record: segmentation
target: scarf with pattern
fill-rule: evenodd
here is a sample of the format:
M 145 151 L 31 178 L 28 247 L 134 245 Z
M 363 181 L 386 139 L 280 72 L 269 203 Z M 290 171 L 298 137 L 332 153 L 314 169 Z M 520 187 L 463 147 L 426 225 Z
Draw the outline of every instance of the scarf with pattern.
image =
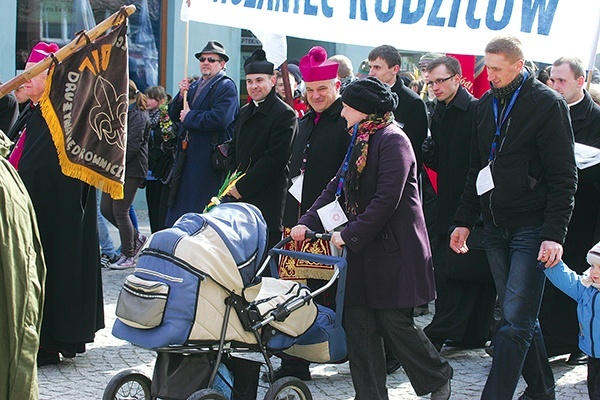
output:
M 360 177 L 367 163 L 369 137 L 377 131 L 390 125 L 394 120 L 394 114 L 390 111 L 381 116 L 374 114 L 368 115 L 364 120 L 359 123 L 357 133 L 353 150 L 350 157 L 348 171 L 347 171 L 344 184 L 345 206 L 347 212 L 356 215 L 358 206 L 358 195 L 360 188 Z M 352 135 L 354 127 L 351 127 L 348 132 Z
M 520 72 L 518 76 L 511 82 L 507 85 L 501 88 L 494 88 L 490 81 L 491 91 L 493 96 L 500 100 L 505 99 L 511 97 L 521 84 L 524 78 L 524 73 Z

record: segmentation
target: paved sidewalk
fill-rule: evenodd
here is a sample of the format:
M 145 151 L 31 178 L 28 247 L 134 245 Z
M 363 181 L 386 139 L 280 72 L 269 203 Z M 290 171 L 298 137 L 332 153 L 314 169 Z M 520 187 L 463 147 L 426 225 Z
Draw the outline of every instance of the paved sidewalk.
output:
M 123 368 L 146 368 L 151 371 L 155 356 L 153 352 L 145 350 L 113 337 L 110 332 L 114 319 L 116 301 L 123 279 L 131 271 L 116 271 L 104 269 L 103 273 L 105 300 L 106 328 L 98 332 L 95 342 L 89 345 L 87 352 L 72 359 L 67 359 L 55 366 L 43 366 L 39 370 L 40 399 L 101 399 L 105 387 L 113 375 Z M 480 396 L 492 359 L 482 350 L 461 350 L 444 347 L 441 354 L 449 360 L 454 369 L 454 378 L 452 382 L 453 399 L 474 399 Z M 313 365 L 311 369 L 313 380 L 308 383 L 314 399 L 322 400 L 331 399 L 347 400 L 352 399 L 354 394 L 347 363 L 339 365 Z M 586 379 L 586 366 L 571 367 L 566 365 L 564 357 L 553 360 L 552 365 L 557 383 L 557 399 L 576 400 L 587 398 Z M 401 370 L 388 377 L 390 399 L 418 399 L 413 390 L 406 376 Z M 419 325 L 426 325 L 432 316 L 423 316 L 416 319 Z M 519 393 L 524 389 L 524 383 L 520 384 Z
M 44 366 L 39 369 L 40 400 L 63 399 L 69 400 L 92 399 L 101 399 L 104 389 L 112 376 L 124 368 L 145 368 L 151 372 L 155 357 L 153 352 L 145 350 L 113 337 L 110 332 L 114 321 L 116 301 L 123 280 L 131 271 L 120 271 L 104 269 L 102 273 L 104 290 L 106 328 L 97 333 L 95 343 L 88 345 L 87 352 L 72 359 L 67 359 L 56 365 Z M 482 349 L 470 350 L 462 350 L 444 347 L 441 354 L 448 359 L 454 369 L 454 378 L 452 382 L 452 399 L 477 399 L 481 394 L 492 360 Z M 312 365 L 311 370 L 313 379 L 308 384 L 315 400 L 345 400 L 354 398 L 348 363 L 336 365 Z M 579 400 L 587 398 L 586 378 L 587 370 L 586 366 L 571 367 L 565 364 L 565 357 L 552 359 L 552 364 L 557 384 L 557 399 L 566 400 Z M 387 377 L 390 399 L 420 399 L 415 394 L 405 374 L 401 370 Z M 431 315 L 416 318 L 417 325 L 424 326 L 431 320 Z M 140 218 L 143 224 L 142 233 L 148 233 L 147 222 L 143 222 L 144 218 Z M 525 385 L 522 381 L 517 391 L 517 396 L 524 390 Z M 258 398 L 262 399 L 266 389 L 261 387 Z

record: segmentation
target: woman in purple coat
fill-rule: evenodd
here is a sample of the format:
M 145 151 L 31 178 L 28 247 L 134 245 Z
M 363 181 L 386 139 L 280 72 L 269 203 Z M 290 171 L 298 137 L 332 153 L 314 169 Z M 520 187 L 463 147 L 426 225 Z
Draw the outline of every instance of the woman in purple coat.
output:
M 430 248 L 418 192 L 415 156 L 407 136 L 394 121 L 393 111 L 397 104 L 397 96 L 374 76 L 352 82 L 342 94 L 342 115 L 347 121 L 353 139 L 344 163 L 334 179 L 292 230 L 290 235 L 297 241 L 305 240 L 305 231 L 324 229 L 317 210 L 338 201 L 349 222 L 333 235 L 332 242 L 338 247 L 347 246 L 348 272 L 346 286 L 344 324 L 347 336 L 349 363 L 357 400 L 387 399 L 386 374 L 383 339 L 404 368 L 417 395 L 432 393 L 432 400 L 449 399 L 452 369 L 448 362 L 440 356 L 426 336 L 413 322 L 413 307 L 427 303 L 434 298 L 435 291 Z

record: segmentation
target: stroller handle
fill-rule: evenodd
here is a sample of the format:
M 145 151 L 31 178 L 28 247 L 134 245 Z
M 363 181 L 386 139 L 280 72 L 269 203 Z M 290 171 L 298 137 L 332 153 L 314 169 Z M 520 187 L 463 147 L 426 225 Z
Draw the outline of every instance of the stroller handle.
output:
M 331 287 L 336 280 L 340 280 L 339 284 L 342 289 L 342 301 L 338 301 L 338 306 L 335 313 L 341 315 L 341 306 L 343 303 L 343 289 L 345 285 L 346 268 L 347 268 L 346 258 L 347 250 L 344 245 L 341 257 L 318 254 L 286 250 L 280 248 L 294 239 L 290 237 L 286 237 L 275 245 L 268 253 L 268 256 L 260 270 L 262 271 L 274 255 L 284 255 L 308 261 L 334 266 L 334 271 L 332 276 L 325 285 L 316 290 L 289 303 L 280 306 L 272 312 L 270 316 L 253 326 L 253 329 L 258 329 L 265 326 L 274 320 L 283 321 L 292 312 Z M 333 234 L 329 233 L 319 233 L 311 231 L 307 231 L 305 236 L 309 239 L 316 239 L 320 238 L 327 241 L 331 240 Z
M 305 233 L 306 238 L 309 239 L 321 239 L 327 241 L 331 241 L 333 234 L 328 232 L 322 233 L 311 231 L 310 230 Z

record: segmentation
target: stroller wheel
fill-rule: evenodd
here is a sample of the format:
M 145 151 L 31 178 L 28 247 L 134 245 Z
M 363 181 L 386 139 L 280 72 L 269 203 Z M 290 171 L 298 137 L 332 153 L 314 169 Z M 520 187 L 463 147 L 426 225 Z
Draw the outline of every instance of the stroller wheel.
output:
M 123 400 L 127 399 L 138 400 L 152 400 L 151 393 L 151 379 L 142 371 L 134 369 L 127 369 L 116 374 L 109 382 L 104 391 L 103 400 Z
M 213 389 L 202 389 L 195 392 L 186 399 L 188 400 L 228 400 L 220 391 Z
M 274 382 L 265 395 L 264 400 L 290 400 L 294 399 L 301 400 L 312 400 L 312 395 L 307 385 L 296 377 L 284 377 Z

